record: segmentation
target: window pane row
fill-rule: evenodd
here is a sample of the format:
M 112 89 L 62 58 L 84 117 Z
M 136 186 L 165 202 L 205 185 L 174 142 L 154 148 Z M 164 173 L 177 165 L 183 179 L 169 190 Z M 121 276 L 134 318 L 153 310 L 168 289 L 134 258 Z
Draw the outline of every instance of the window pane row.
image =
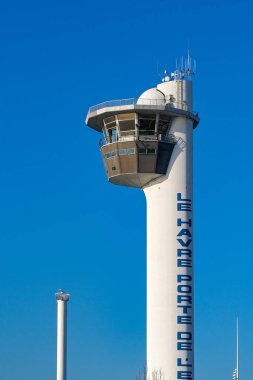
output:
M 165 115 L 161 115 L 157 118 L 155 114 L 140 114 L 131 113 L 127 114 L 120 114 L 108 117 L 104 119 L 104 134 L 106 142 L 109 143 L 119 141 L 124 138 L 128 136 L 130 137 L 133 136 L 137 138 L 144 136 L 151 136 L 158 140 L 162 135 L 165 136 L 169 132 L 171 125 L 171 118 Z M 116 119 L 117 120 L 117 127 L 116 124 Z
M 139 154 L 156 154 L 156 149 L 152 148 L 139 148 L 138 151 Z
M 118 153 L 120 156 L 125 155 L 131 155 L 135 154 L 135 148 L 130 148 L 126 149 L 120 149 Z M 111 151 L 105 154 L 104 156 L 107 160 L 109 158 L 117 155 L 117 152 L 113 150 L 114 151 Z

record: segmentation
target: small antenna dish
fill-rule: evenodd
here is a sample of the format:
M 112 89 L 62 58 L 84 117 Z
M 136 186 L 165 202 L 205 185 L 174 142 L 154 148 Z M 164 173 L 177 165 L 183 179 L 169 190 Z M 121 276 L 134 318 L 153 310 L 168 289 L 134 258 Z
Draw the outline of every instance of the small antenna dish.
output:
M 170 81 L 170 77 L 168 75 L 168 70 L 165 70 L 164 73 L 165 75 L 163 79 L 163 82 L 169 82 Z

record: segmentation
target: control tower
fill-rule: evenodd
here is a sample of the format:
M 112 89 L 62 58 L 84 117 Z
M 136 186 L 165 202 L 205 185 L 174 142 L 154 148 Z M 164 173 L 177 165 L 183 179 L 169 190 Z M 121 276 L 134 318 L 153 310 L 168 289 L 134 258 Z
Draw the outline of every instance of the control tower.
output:
M 147 380 L 194 380 L 194 350 L 193 255 L 193 131 L 199 121 L 198 114 L 193 112 L 192 84 L 191 77 L 194 72 L 189 55 L 180 67 L 169 76 L 167 70 L 161 83 L 141 94 L 138 99 L 127 99 L 105 102 L 90 108 L 86 120 L 86 124 L 102 134 L 100 149 L 108 180 L 114 184 L 138 188 L 144 191 L 147 203 L 147 359 Z

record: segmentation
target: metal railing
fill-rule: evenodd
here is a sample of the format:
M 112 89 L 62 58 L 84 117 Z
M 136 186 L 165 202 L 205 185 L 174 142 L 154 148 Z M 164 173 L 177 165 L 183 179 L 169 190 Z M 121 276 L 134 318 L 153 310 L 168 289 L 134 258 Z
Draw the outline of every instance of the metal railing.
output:
M 156 133 L 158 134 L 150 135 L 151 136 L 145 135 L 139 135 L 138 139 L 136 136 L 130 136 L 132 137 L 131 140 L 125 140 L 121 138 L 115 139 L 114 141 L 110 141 L 108 142 L 104 137 L 99 140 L 99 145 L 101 149 L 104 145 L 106 145 L 118 142 L 133 141 L 140 141 L 144 143 L 148 141 L 154 141 L 152 142 L 159 141 L 168 143 L 172 143 L 176 144 L 180 139 L 174 135 L 172 134 L 168 134 L 166 133 L 162 134 Z
M 99 110 L 104 108 L 115 107 L 129 106 L 133 105 L 154 106 L 165 106 L 165 105 L 169 108 L 182 109 L 182 110 L 191 112 L 191 107 L 187 104 L 184 102 L 178 102 L 174 101 L 166 102 L 165 100 L 157 99 L 152 99 L 132 98 L 128 98 L 130 99 L 125 99 L 106 101 L 97 105 L 93 106 L 89 108 L 89 113 L 95 112 Z
M 96 105 L 89 108 L 89 112 L 94 112 L 104 108 L 112 107 L 125 106 L 132 105 L 136 104 L 134 98 L 128 98 L 130 99 L 126 99 L 116 100 L 106 101 L 102 103 Z

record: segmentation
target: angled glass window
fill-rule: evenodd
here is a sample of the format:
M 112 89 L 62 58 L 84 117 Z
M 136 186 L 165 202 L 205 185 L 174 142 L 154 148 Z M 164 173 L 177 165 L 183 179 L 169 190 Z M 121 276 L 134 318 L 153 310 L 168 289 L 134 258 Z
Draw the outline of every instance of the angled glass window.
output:
M 135 114 L 133 113 L 130 113 L 126 114 L 118 114 L 117 116 L 118 118 L 119 128 L 122 134 L 134 134 L 135 132 Z
M 132 155 L 135 154 L 135 148 L 128 148 L 127 151 L 128 155 Z
M 118 135 L 117 137 L 117 131 L 115 127 L 111 128 L 108 128 L 109 143 L 116 142 L 118 138 L 117 139 Z
M 168 133 L 169 130 L 171 125 L 172 119 L 170 116 L 163 115 L 159 115 L 159 122 L 158 129 L 158 133 L 164 136 Z
M 156 154 L 156 149 L 152 148 L 147 148 L 147 154 Z
M 116 127 L 116 120 L 115 116 L 110 116 L 112 117 L 105 118 L 104 121 L 105 126 L 109 129 L 110 128 Z
M 111 157 L 114 156 L 116 156 L 116 150 L 115 152 L 114 150 L 110 152 Z
M 139 114 L 139 134 L 142 135 L 152 135 L 155 133 L 156 115 L 154 114 L 147 115 L 141 114 Z
M 122 155 L 126 155 L 127 153 L 127 149 L 120 149 L 119 152 L 120 157 Z
M 124 120 L 128 120 L 135 119 L 135 113 L 129 113 L 125 114 L 118 114 L 118 119 L 119 121 Z
M 113 127 L 112 132 L 111 138 L 112 142 L 116 142 L 117 140 L 117 131 L 115 127 L 114 129 Z

